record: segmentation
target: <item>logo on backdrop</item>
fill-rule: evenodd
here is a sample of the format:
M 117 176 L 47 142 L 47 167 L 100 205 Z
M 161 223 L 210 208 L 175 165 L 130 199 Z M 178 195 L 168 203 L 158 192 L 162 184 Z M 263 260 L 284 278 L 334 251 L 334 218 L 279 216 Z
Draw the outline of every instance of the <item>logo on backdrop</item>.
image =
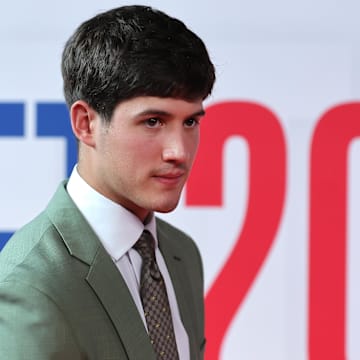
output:
M 66 167 L 67 175 L 69 175 L 76 161 L 77 151 L 77 145 L 71 130 L 70 122 L 67 108 L 65 104 L 57 102 L 58 103 L 36 103 L 36 136 L 40 138 L 43 137 L 61 137 L 66 139 Z M 0 103 L 0 142 L 2 137 L 25 137 L 25 104 L 20 102 L 12 102 L 10 103 Z M 0 232 L 0 251 L 12 233 L 10 232 Z

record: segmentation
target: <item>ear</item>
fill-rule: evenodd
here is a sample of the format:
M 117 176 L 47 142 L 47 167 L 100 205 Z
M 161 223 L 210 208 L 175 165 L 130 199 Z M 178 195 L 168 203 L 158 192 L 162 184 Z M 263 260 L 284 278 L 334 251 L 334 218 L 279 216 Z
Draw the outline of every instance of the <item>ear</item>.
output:
M 94 132 L 96 124 L 99 119 L 99 117 L 95 110 L 93 110 L 87 102 L 81 100 L 77 100 L 71 107 L 70 112 L 71 124 L 73 132 L 77 139 L 81 142 L 89 146 L 94 147 L 95 143 Z

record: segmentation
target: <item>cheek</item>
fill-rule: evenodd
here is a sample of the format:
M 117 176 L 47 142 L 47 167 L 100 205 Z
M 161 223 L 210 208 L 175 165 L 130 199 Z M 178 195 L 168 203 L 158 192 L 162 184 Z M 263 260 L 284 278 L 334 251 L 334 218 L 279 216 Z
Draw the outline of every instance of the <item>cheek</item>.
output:
M 190 153 L 192 158 L 194 158 L 195 157 L 198 150 L 200 138 L 199 133 L 195 133 L 193 138 L 192 138 L 190 143 L 188 149 L 190 149 L 189 153 Z
M 158 147 L 155 143 L 140 141 L 139 142 L 137 138 L 135 141 L 128 140 L 124 142 L 116 149 L 117 159 L 113 160 L 118 162 L 121 167 L 126 169 L 134 173 L 140 173 L 147 168 L 152 165 L 158 154 Z

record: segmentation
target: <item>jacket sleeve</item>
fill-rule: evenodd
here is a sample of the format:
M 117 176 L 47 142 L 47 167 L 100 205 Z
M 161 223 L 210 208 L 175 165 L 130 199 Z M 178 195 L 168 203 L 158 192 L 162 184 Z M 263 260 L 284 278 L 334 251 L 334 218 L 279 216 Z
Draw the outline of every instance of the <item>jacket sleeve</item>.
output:
M 0 285 L 0 359 L 19 360 L 27 359 L 30 360 L 53 360 L 68 359 L 75 360 L 86 359 L 82 355 L 73 335 L 62 313 L 58 307 L 48 296 L 32 286 L 18 282 L 2 282 Z

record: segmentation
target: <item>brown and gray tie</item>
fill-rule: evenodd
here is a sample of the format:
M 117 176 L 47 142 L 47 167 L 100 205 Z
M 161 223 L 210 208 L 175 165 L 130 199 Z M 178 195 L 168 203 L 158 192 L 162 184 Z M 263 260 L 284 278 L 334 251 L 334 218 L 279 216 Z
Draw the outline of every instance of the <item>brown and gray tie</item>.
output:
M 172 321 L 171 313 L 168 298 L 164 281 L 155 259 L 155 242 L 153 237 L 149 231 L 145 229 L 133 248 L 142 256 L 142 264 L 140 286 L 140 294 L 150 339 L 158 359 L 165 360 L 179 360 Z

